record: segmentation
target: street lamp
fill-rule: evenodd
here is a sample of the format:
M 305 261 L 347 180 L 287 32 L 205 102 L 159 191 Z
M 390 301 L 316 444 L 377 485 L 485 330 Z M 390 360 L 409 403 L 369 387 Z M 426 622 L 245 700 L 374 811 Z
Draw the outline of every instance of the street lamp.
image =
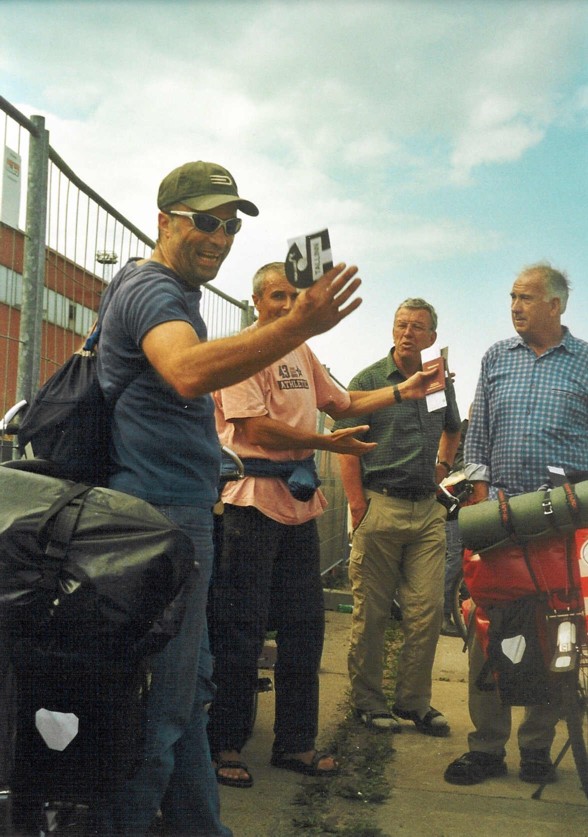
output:
M 115 265 L 118 261 L 118 255 L 113 251 L 96 251 L 96 261 L 103 265 L 103 281 L 109 281 L 112 277 L 112 268 L 108 269 L 107 270 L 106 265 Z

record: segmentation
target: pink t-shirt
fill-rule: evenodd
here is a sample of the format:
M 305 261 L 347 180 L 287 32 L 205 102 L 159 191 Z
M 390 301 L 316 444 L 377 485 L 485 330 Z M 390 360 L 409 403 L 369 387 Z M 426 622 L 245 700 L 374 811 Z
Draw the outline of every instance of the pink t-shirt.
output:
M 307 345 L 303 345 L 260 372 L 243 382 L 214 393 L 217 429 L 221 442 L 243 457 L 258 457 L 280 461 L 289 461 L 307 458 L 314 450 L 276 451 L 248 443 L 231 419 L 265 416 L 281 421 L 309 433 L 315 433 L 317 425 L 316 410 L 332 408 L 339 410 L 347 409 L 350 402 L 349 394 L 335 382 Z M 320 515 L 328 503 L 319 488 L 309 502 L 298 501 L 292 497 L 285 481 L 271 477 L 245 477 L 242 481 L 226 483 L 222 496 L 224 502 L 241 506 L 254 506 L 267 516 L 281 523 L 289 525 L 300 524 Z

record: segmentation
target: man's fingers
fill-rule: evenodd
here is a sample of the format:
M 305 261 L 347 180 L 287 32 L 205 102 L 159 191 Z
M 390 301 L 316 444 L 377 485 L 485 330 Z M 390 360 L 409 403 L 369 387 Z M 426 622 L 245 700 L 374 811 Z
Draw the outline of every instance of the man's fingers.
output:
M 361 280 L 358 276 L 340 289 L 334 291 L 334 298 L 337 303 L 341 304 L 345 303 L 350 296 L 358 289 L 361 284 Z M 331 287 L 332 291 L 335 287 L 335 282 Z
M 318 281 L 325 281 L 326 283 L 330 283 L 341 277 L 347 277 L 343 279 L 343 283 L 357 273 L 358 268 L 353 265 L 347 267 L 346 263 L 341 262 L 325 273 Z
M 360 435 L 365 432 L 369 430 L 369 425 L 358 425 L 347 428 L 342 428 L 332 433 L 332 438 L 344 438 L 349 436 L 353 436 Z
M 339 310 L 339 322 L 350 314 L 354 311 L 361 305 L 363 301 L 361 297 L 359 297 L 354 300 L 345 308 Z
M 330 288 L 334 295 L 338 295 L 340 291 L 351 283 L 350 287 L 357 288 L 362 281 L 356 275 L 359 269 L 355 266 L 350 266 L 341 270 L 330 279 Z M 344 265 L 338 267 L 344 267 Z

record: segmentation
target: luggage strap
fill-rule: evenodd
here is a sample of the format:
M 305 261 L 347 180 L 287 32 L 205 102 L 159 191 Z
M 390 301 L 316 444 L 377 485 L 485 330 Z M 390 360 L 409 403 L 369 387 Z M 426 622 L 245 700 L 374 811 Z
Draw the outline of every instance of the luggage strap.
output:
M 85 497 L 92 487 L 82 484 L 74 484 L 56 501 L 51 506 L 40 521 L 37 531 L 37 536 L 40 546 L 47 540 L 44 550 L 45 561 L 41 565 L 42 579 L 39 586 L 54 594 L 59 574 L 77 524 L 81 510 L 85 501 Z M 48 535 L 45 530 L 54 522 Z
M 59 560 L 63 560 L 66 556 L 68 547 L 76 527 L 86 496 L 93 487 L 78 483 L 74 485 L 59 498 L 47 511 L 40 521 L 36 536 L 42 541 L 45 530 L 52 520 L 54 522 L 44 552 L 47 557 Z
M 562 486 L 565 494 L 566 503 L 570 512 L 572 518 L 576 526 L 580 526 L 579 514 L 580 516 L 580 504 L 573 484 L 567 482 Z
M 510 508 L 508 496 L 506 494 L 502 489 L 499 489 L 497 493 L 498 506 L 501 524 L 507 533 L 510 539 L 517 542 L 515 530 L 512 521 L 512 513 Z

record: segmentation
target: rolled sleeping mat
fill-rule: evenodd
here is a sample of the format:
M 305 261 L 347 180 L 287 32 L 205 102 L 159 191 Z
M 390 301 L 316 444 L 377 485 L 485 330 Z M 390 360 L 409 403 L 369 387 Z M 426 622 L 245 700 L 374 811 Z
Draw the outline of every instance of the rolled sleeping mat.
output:
M 460 534 L 465 547 L 478 553 L 514 541 L 523 542 L 557 532 L 570 532 L 578 528 L 588 527 L 588 480 L 573 485 L 567 484 L 548 491 L 541 490 L 513 496 L 504 500 L 490 500 L 461 508 L 458 517 Z

